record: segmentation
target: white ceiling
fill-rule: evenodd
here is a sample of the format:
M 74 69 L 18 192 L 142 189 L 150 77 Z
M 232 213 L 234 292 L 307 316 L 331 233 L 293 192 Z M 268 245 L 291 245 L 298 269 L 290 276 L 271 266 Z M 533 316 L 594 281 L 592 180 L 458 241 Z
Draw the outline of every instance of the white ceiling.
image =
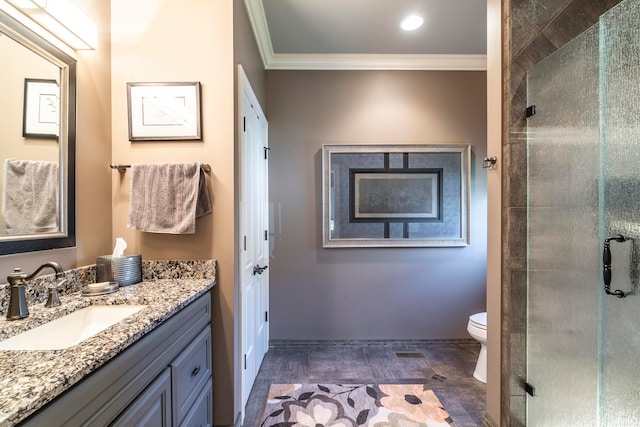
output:
M 245 0 L 250 19 L 266 69 L 399 69 L 486 70 L 486 0 Z M 425 17 L 425 23 L 418 31 L 404 32 L 398 27 L 401 19 L 411 13 L 416 13 Z

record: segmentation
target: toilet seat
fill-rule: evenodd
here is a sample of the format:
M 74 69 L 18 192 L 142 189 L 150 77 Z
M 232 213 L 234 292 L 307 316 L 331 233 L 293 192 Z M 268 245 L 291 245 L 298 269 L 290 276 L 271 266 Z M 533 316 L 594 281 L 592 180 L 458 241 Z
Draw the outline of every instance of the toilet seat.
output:
M 487 315 L 486 311 L 481 313 L 477 313 L 473 315 L 472 314 L 469 318 L 470 323 L 477 328 L 486 330 L 487 324 Z

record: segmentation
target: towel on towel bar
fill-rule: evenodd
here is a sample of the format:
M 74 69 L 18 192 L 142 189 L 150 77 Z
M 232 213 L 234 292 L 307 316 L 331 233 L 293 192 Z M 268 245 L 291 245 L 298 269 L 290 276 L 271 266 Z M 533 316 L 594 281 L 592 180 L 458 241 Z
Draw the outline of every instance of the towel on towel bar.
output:
M 199 162 L 192 163 L 136 164 L 131 165 L 131 185 L 127 227 L 146 232 L 176 234 L 195 234 L 195 218 L 211 213 L 212 209 L 210 197 L 206 183 L 206 178 Z
M 58 163 L 54 162 L 34 160 L 20 160 L 9 158 L 4 160 L 4 167 L 2 197 L 2 214 L 4 226 L 4 233 L 13 235 L 54 232 L 60 231 L 58 218 L 59 218 L 58 198 L 59 186 Z

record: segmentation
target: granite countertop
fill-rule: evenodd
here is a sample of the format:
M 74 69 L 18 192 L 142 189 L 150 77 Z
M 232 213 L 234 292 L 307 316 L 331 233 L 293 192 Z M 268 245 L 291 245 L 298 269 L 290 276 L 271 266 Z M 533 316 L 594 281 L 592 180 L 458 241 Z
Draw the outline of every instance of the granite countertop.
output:
M 144 274 L 144 282 L 121 288 L 114 294 L 86 297 L 77 292 L 69 293 L 60 297 L 62 306 L 53 308 L 45 308 L 43 304 L 29 305 L 30 317 L 21 320 L 7 321 L 3 315 L 0 321 L 0 340 L 4 339 L 89 305 L 113 305 L 117 304 L 146 305 L 145 308 L 75 346 L 62 350 L 40 351 L 0 351 L 0 426 L 11 426 L 18 423 L 124 350 L 190 303 L 211 289 L 215 284 L 215 279 L 209 275 L 205 278 L 198 278 L 198 275 L 188 274 L 184 277 L 172 278 L 156 278 L 152 275 Z M 163 274 L 170 277 L 177 274 Z

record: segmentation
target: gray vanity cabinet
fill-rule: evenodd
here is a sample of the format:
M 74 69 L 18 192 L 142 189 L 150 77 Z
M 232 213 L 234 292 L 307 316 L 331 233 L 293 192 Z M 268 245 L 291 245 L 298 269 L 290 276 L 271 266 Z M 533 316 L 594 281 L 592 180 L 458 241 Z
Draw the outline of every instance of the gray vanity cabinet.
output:
M 212 386 L 209 382 L 199 395 L 190 411 L 185 416 L 180 425 L 182 427 L 211 427 L 213 418 L 212 407 L 211 403 L 213 398 L 212 393 Z
M 171 372 L 168 367 L 128 408 L 124 411 L 112 425 L 112 427 L 169 427 L 171 424 Z
M 207 292 L 108 362 L 25 420 L 21 425 L 28 426 L 155 426 L 209 426 L 213 425 L 211 350 L 211 293 Z
M 191 344 L 171 363 L 173 425 L 178 426 L 182 425 L 184 418 L 190 410 L 205 387 L 211 383 L 211 338 L 210 329 L 208 328 L 201 332 Z

